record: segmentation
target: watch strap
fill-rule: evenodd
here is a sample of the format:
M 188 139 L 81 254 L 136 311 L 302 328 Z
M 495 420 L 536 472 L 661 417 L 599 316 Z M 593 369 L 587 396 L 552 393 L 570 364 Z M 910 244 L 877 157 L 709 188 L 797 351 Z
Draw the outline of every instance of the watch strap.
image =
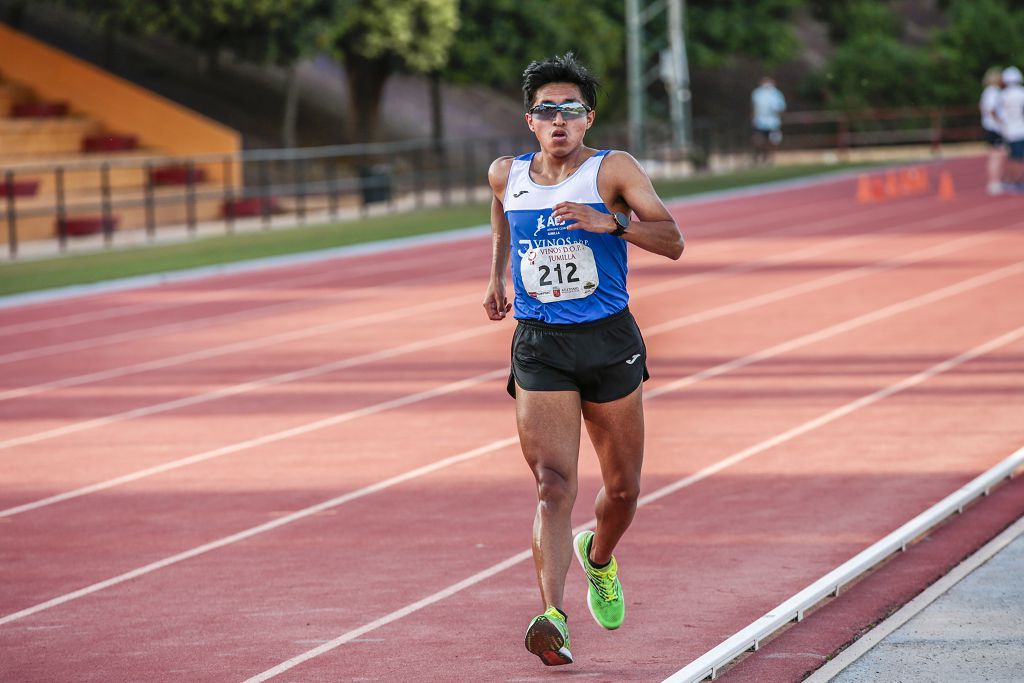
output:
M 629 223 L 628 217 L 623 212 L 615 212 L 611 214 L 617 226 L 610 234 L 613 236 L 620 237 L 625 233 Z

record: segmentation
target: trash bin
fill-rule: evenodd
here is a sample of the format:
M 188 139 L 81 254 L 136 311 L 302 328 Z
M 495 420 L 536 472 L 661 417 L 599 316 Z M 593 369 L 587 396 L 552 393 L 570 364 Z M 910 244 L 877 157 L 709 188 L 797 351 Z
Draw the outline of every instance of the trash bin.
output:
M 392 174 L 391 169 L 388 165 L 380 164 L 381 165 L 363 166 L 358 169 L 360 180 L 363 202 L 365 204 L 390 201 L 392 190 Z

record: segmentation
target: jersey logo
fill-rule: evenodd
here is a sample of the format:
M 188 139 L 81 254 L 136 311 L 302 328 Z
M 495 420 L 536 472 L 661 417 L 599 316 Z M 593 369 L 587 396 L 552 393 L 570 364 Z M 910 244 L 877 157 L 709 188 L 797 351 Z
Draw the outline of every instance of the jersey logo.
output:
M 539 233 L 546 228 L 545 222 L 543 216 L 539 215 L 537 219 L 537 226 L 535 230 L 534 235 L 535 236 Z
M 529 192 L 529 190 L 523 190 L 513 194 L 513 198 L 517 198 Z
M 626 361 L 626 363 L 631 365 L 639 358 L 641 354 L 634 354 L 632 358 Z

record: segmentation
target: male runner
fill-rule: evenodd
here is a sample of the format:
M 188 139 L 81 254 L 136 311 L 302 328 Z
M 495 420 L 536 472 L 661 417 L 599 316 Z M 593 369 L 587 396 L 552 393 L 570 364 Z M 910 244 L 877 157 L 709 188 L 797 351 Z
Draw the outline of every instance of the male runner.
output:
M 685 245 L 677 224 L 655 192 L 645 171 L 628 153 L 587 148 L 582 141 L 595 116 L 597 80 L 570 54 L 531 63 L 524 72 L 525 121 L 539 142 L 540 152 L 496 159 L 488 172 L 493 194 L 491 215 L 493 252 L 490 279 L 483 305 L 490 319 L 502 320 L 512 308 L 506 298 L 506 271 L 511 256 L 517 325 L 512 344 L 512 367 L 507 390 L 516 398 L 517 423 L 523 454 L 536 479 L 538 502 L 533 532 L 533 553 L 544 610 L 528 627 L 525 646 L 548 666 L 573 662 L 563 600 L 565 577 L 574 552 L 589 579 L 588 604 L 594 619 L 606 629 L 617 629 L 623 621 L 625 604 L 613 551 L 633 518 L 639 494 L 644 435 L 642 381 L 648 379 L 644 341 L 627 305 L 627 244 L 678 260 Z M 597 529 L 572 536 L 570 516 L 577 491 L 577 464 L 581 433 L 581 415 L 597 453 L 604 483 L 595 502 Z

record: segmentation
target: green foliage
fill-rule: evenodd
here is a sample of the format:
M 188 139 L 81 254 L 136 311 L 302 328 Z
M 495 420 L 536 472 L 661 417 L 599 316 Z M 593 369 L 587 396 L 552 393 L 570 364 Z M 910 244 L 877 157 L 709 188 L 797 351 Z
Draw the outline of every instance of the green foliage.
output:
M 762 61 L 769 65 L 778 64 L 793 56 L 799 47 L 791 26 L 793 14 L 803 4 L 803 0 L 762 0 L 755 2 L 740 0 L 691 0 L 687 5 L 688 50 L 691 64 L 698 67 L 720 65 L 728 62 L 731 57 L 738 55 Z
M 814 17 L 822 21 L 828 26 L 830 38 L 833 42 L 840 43 L 859 35 L 867 33 L 898 37 L 900 30 L 899 19 L 889 6 L 887 0 L 808 0 L 808 4 Z
M 598 108 L 602 110 L 602 102 L 607 102 L 607 90 L 617 74 L 621 73 L 625 59 L 623 3 L 603 1 L 582 4 L 552 3 L 545 0 L 462 0 L 460 7 L 461 24 L 444 74 L 447 79 L 457 83 L 486 85 L 513 94 L 519 91 L 523 69 L 532 61 L 572 51 L 599 77 L 606 90 L 600 96 Z
M 164 0 L 157 2 L 142 0 L 109 0 L 99 3 L 88 0 L 63 0 L 62 4 L 80 11 L 99 25 L 132 34 L 165 36 L 205 51 L 228 49 L 243 59 L 259 63 L 292 64 L 316 47 L 314 39 L 335 4 L 330 0 Z
M 918 105 L 927 102 L 929 64 L 925 52 L 919 48 L 906 45 L 901 41 L 899 19 L 885 0 L 845 0 L 820 5 L 815 12 L 829 24 L 830 33 L 838 44 L 825 70 L 816 77 L 813 84 L 823 95 L 827 107 L 850 111 L 879 106 Z
M 853 110 L 872 107 L 912 105 L 917 106 L 957 105 L 976 102 L 981 89 L 980 80 L 985 70 L 994 65 L 1004 66 L 1024 59 L 1024 10 L 1013 7 L 1014 0 L 951 0 L 945 4 L 949 26 L 936 32 L 926 46 L 907 45 L 902 39 L 899 19 L 886 0 L 809 0 L 814 15 L 826 22 L 837 46 L 826 68 L 812 78 L 810 88 L 820 93 L 826 107 Z
M 950 26 L 935 35 L 932 44 L 933 51 L 934 97 L 937 102 L 957 104 L 976 101 L 981 88 L 980 81 L 983 74 L 990 67 L 1014 64 L 1024 68 L 1024 11 L 1015 0 L 953 0 L 949 5 Z
M 820 74 L 815 84 L 824 92 L 827 107 L 849 111 L 880 106 L 899 106 L 924 105 L 930 103 L 929 63 L 923 50 L 905 45 L 895 36 L 869 32 L 855 35 L 837 48 L 824 72 Z M 864 55 L 872 55 L 869 60 Z
M 445 65 L 459 21 L 458 0 L 354 0 L 349 3 L 343 3 L 323 37 L 323 42 L 343 58 L 391 62 L 416 72 L 429 72 L 439 69 Z

